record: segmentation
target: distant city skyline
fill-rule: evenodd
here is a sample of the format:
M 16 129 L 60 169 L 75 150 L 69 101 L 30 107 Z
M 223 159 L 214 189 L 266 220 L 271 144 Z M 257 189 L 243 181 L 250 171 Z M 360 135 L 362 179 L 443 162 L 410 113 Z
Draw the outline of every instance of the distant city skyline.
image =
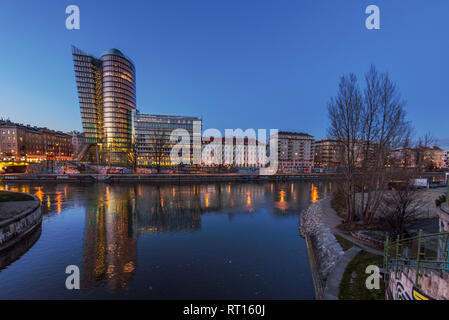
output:
M 406 5 L 387 1 L 375 1 L 381 11 L 381 30 L 365 29 L 365 8 L 372 2 L 364 1 L 339 3 L 328 0 L 314 2 L 262 1 L 248 4 L 235 0 L 224 2 L 196 1 L 175 3 L 136 1 L 126 4 L 116 1 L 77 1 L 81 14 L 81 29 L 69 31 L 65 27 L 65 9 L 69 2 L 25 2 L 3 1 L 0 5 L 0 22 L 4 43 L 0 56 L 3 77 L 0 81 L 0 116 L 16 122 L 65 131 L 82 130 L 75 78 L 71 56 L 71 45 L 75 45 L 96 56 L 100 56 L 107 48 L 119 48 L 132 59 L 137 69 L 137 109 L 147 113 L 203 117 L 203 129 L 216 128 L 224 132 L 225 128 L 260 128 L 307 132 L 318 140 L 327 137 L 327 101 L 336 93 L 340 76 L 354 71 L 361 82 L 371 63 L 382 72 L 389 72 L 407 103 L 406 110 L 418 137 L 428 132 L 440 140 L 438 145 L 449 149 L 449 134 L 444 124 L 449 100 L 449 44 L 445 40 L 445 16 L 449 9 L 449 2 L 435 0 L 430 7 L 423 1 L 408 1 Z

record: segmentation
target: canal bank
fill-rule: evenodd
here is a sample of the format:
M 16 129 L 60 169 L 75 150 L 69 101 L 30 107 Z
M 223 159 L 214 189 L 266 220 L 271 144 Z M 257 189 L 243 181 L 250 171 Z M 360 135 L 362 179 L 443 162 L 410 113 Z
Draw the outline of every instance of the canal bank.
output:
M 314 174 L 282 175 L 264 175 L 236 174 L 110 174 L 106 175 L 102 174 L 9 174 L 2 177 L 4 182 L 66 182 L 89 183 L 103 182 L 107 183 L 128 182 L 144 182 L 167 183 L 175 183 L 230 182 L 258 182 L 281 181 L 307 181 L 328 180 L 337 179 L 339 176 L 335 174 L 324 174 L 320 175 Z
M 323 222 L 323 215 L 321 203 L 323 200 L 311 204 L 308 208 L 301 212 L 300 221 L 300 233 L 305 238 L 307 245 L 310 264 L 315 291 L 316 299 L 321 300 L 328 296 L 326 290 L 329 277 L 333 280 L 332 273 L 334 268 L 344 255 L 343 249 L 331 231 Z
M 11 248 L 35 230 L 41 223 L 42 219 L 40 201 L 36 196 L 29 194 L 15 192 L 1 191 L 0 212 L 0 252 L 3 252 Z
M 341 233 L 336 227 L 341 222 L 339 218 L 331 207 L 329 198 L 325 198 L 309 206 L 301 213 L 300 222 L 300 233 L 306 240 L 316 299 L 321 300 L 356 299 L 380 299 L 378 292 L 368 292 L 364 286 L 366 278 L 365 269 L 370 264 L 380 265 L 382 260 L 382 252 L 355 238 Z
M 7 174 L 0 176 L 0 180 L 7 182 L 65 182 L 86 183 L 107 182 L 105 183 L 128 182 L 143 182 L 166 183 L 182 183 L 237 182 L 248 182 L 305 181 L 326 181 L 337 180 L 343 177 L 339 174 L 335 173 L 315 173 L 293 174 L 285 174 L 265 175 L 232 173 L 226 174 L 33 174 Z M 422 175 L 422 177 L 429 178 L 439 178 L 443 177 L 444 173 L 434 173 L 430 172 Z

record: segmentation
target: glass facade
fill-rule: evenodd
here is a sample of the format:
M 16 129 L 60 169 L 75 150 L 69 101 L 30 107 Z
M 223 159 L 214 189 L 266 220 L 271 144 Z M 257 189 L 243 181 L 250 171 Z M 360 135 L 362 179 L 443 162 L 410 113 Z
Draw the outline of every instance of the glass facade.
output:
M 198 135 L 197 138 L 201 142 L 201 130 L 202 120 L 196 117 L 175 116 L 165 115 L 146 114 L 137 112 L 135 130 L 136 136 L 136 149 L 137 165 L 140 167 L 172 167 L 176 165 L 170 160 L 170 153 L 174 144 L 170 139 L 172 131 L 176 129 L 185 129 L 188 134 L 188 140 L 190 144 L 186 147 L 190 149 L 190 154 L 182 157 L 184 163 L 193 163 L 193 148 L 198 147 L 194 145 L 194 135 Z M 198 132 L 194 132 L 194 121 L 199 127 Z
M 103 55 L 101 59 L 103 66 L 103 99 L 104 107 L 103 111 L 104 127 L 104 146 L 105 161 L 108 163 L 127 163 L 131 157 L 133 140 L 133 130 L 136 101 L 135 74 L 135 70 L 132 62 L 125 58 L 121 52 L 114 48 Z
M 102 68 L 101 61 L 84 53 L 73 46 L 73 57 L 78 93 L 83 129 L 87 143 L 101 143 L 103 134 L 102 125 L 102 106 L 103 102 L 102 93 L 102 81 L 101 77 L 102 73 Z
M 72 52 L 76 76 L 83 128 L 87 143 L 94 144 L 99 147 L 100 155 L 98 161 L 110 164 L 127 164 L 133 157 L 133 143 L 134 119 L 136 104 L 135 68 L 132 62 L 116 49 L 112 49 L 103 54 L 99 59 L 85 53 L 74 47 Z

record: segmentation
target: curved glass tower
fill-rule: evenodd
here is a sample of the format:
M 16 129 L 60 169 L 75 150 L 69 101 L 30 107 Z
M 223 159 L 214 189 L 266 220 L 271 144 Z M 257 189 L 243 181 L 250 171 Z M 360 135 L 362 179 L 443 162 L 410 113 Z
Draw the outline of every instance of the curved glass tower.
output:
M 127 163 L 131 157 L 130 153 L 132 153 L 134 118 L 136 106 L 135 68 L 132 62 L 128 59 L 117 49 L 112 49 L 101 56 L 103 68 L 103 131 L 104 139 L 103 143 L 105 163 Z
M 84 150 L 91 155 L 87 157 L 90 161 L 109 164 L 127 164 L 131 162 L 134 156 L 134 120 L 136 105 L 135 67 L 131 60 L 125 56 L 117 49 L 112 49 L 103 54 L 99 59 L 85 53 L 73 46 L 72 51 L 78 90 L 82 121 L 86 140 L 90 144 L 90 150 Z

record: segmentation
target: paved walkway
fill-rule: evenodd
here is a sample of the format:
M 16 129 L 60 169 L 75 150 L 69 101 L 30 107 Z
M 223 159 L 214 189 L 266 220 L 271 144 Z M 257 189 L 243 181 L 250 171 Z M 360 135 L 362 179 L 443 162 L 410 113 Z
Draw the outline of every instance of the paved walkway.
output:
M 39 205 L 38 201 L 11 201 L 7 202 L 0 202 L 0 221 L 5 220 L 11 218 L 20 213 L 24 211 L 35 207 Z
M 324 295 L 323 300 L 338 300 L 340 283 L 342 279 L 345 270 L 350 261 L 359 253 L 359 252 L 363 250 L 357 247 L 352 247 L 344 253 L 344 254 L 338 261 L 332 270 L 326 281 L 326 286 L 324 291 Z
M 337 226 L 341 224 L 342 220 L 331 206 L 331 202 L 330 198 L 326 198 L 321 201 L 320 204 L 322 208 L 322 220 L 325 225 L 329 227 L 332 232 L 336 235 L 340 236 L 351 242 L 356 246 L 364 250 L 374 254 L 383 256 L 383 252 L 377 249 L 371 247 L 348 234 L 338 229 Z

